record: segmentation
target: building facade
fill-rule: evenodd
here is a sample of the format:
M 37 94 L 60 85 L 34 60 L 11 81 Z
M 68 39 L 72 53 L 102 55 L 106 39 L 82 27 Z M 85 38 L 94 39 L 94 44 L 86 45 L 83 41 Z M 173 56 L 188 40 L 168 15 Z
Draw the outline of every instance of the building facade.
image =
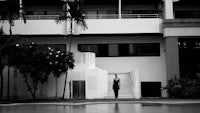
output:
M 154 97 L 167 97 L 167 93 L 160 89 L 167 85 L 167 81 L 175 76 L 179 77 L 183 74 L 191 72 L 198 73 L 198 66 L 200 66 L 199 54 L 200 52 L 200 11 L 199 4 L 197 0 L 124 0 L 84 0 L 85 20 L 88 28 L 84 29 L 79 26 L 74 24 L 73 28 L 72 45 L 71 50 L 75 53 L 76 64 L 74 69 L 69 71 L 67 90 L 66 94 L 66 98 L 85 98 L 89 99 L 98 98 L 114 98 L 112 87 L 113 74 L 117 74 L 121 80 L 121 86 L 119 94 L 119 98 L 131 98 Z M 55 19 L 62 11 L 62 0 L 34 0 L 30 1 L 20 0 L 19 4 L 23 6 L 27 21 L 26 25 L 22 20 L 15 20 L 15 24 L 12 28 L 13 34 L 21 37 L 25 40 L 29 40 L 41 44 L 53 45 L 66 50 L 69 48 L 69 27 L 67 23 L 63 22 L 56 24 Z M 38 98 L 54 98 L 57 91 L 58 97 L 62 95 L 64 76 L 61 75 L 56 86 L 53 76 L 46 84 L 39 87 Z M 11 79 L 10 97 L 20 99 L 30 98 L 30 95 L 26 91 L 24 84 L 20 82 L 22 78 L 19 73 L 13 72 Z M 9 31 L 8 23 L 4 22 L 2 25 L 4 30 L 8 35 Z M 5 86 L 7 83 L 6 73 L 4 72 Z M 6 97 L 7 90 L 5 87 L 4 96 Z M 7 1 L 0 1 L 2 3 Z

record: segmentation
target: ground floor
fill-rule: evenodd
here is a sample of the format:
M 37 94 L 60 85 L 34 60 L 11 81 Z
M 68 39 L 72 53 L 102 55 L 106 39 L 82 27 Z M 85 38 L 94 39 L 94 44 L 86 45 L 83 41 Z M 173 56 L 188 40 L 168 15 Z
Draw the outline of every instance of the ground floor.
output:
M 144 97 L 167 97 L 167 92 L 161 89 L 167 85 L 167 80 L 171 78 L 177 73 L 179 77 L 179 67 L 181 72 L 189 71 L 188 66 L 194 66 L 198 67 L 200 65 L 198 61 L 199 51 L 199 44 L 200 42 L 198 37 L 173 37 L 165 38 L 160 34 L 136 34 L 132 35 L 86 35 L 74 36 L 72 37 L 71 47 L 69 47 L 69 37 L 61 36 L 21 36 L 23 40 L 32 41 L 39 44 L 43 44 L 61 49 L 65 51 L 71 48 L 71 50 L 74 54 L 75 60 L 75 67 L 73 70 L 69 70 L 67 80 L 67 89 L 65 95 L 65 99 L 111 99 L 115 97 L 112 89 L 112 85 L 114 74 L 117 74 L 121 81 L 121 87 L 119 93 L 119 98 L 134 98 L 138 99 Z M 47 83 L 40 85 L 37 94 L 37 98 L 60 98 L 62 95 L 64 84 L 64 74 L 59 77 L 56 80 L 53 75 L 50 76 Z M 24 85 L 22 76 L 15 69 L 11 69 L 10 72 L 9 95 L 10 99 L 26 99 L 31 98 L 31 96 Z M 7 67 L 4 70 L 4 98 L 6 99 L 8 95 L 7 80 L 8 82 L 7 71 Z

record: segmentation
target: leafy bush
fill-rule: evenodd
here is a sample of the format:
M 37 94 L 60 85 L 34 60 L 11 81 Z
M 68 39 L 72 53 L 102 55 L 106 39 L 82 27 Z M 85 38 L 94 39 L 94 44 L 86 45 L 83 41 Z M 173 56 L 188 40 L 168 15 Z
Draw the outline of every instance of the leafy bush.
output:
M 180 78 L 180 80 L 179 80 L 182 87 L 181 96 L 181 97 L 190 98 L 200 97 L 200 80 L 198 79 L 192 79 L 184 78 Z
M 179 78 L 176 78 L 176 75 L 173 79 L 169 80 L 168 81 L 167 87 L 166 85 L 164 88 L 165 91 L 166 89 L 169 97 L 182 98 L 193 98 L 200 97 L 200 79 L 196 78 L 190 78 L 186 76 L 183 76 Z

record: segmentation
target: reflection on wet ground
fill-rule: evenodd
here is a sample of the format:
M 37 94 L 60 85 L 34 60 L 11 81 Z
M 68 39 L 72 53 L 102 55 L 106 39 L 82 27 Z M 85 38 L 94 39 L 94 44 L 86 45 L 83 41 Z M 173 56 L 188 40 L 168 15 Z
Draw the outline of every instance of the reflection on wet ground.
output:
M 71 106 L 65 105 L 26 105 L 6 106 L 0 106 L 0 113 L 131 113 L 129 112 L 134 113 L 197 113 L 199 110 L 200 112 L 200 104 L 176 104 L 172 105 L 162 104 L 148 104 L 126 103 L 128 104 L 122 103 L 116 103 L 110 104 L 112 103 L 108 104 L 98 104 L 78 105 Z

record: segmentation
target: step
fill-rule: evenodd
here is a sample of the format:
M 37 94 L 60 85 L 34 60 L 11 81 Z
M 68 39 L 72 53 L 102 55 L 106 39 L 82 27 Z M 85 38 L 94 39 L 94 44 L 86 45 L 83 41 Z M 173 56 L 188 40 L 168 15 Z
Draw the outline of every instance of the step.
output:
M 123 94 L 125 95 L 120 95 L 118 96 L 119 100 L 121 98 L 133 98 L 133 95 L 127 94 L 128 95 Z M 111 99 L 116 97 L 113 95 L 109 95 L 104 97 L 105 98 Z
M 131 81 L 130 81 L 128 73 L 123 73 L 125 74 L 118 74 L 118 76 L 120 79 L 120 87 L 119 94 L 119 98 L 133 98 L 133 94 L 131 85 Z M 108 91 L 107 96 L 104 97 L 106 98 L 114 98 L 114 92 L 112 88 L 113 78 L 115 76 L 111 75 L 111 77 L 109 74 L 109 81 L 108 83 L 109 87 Z

